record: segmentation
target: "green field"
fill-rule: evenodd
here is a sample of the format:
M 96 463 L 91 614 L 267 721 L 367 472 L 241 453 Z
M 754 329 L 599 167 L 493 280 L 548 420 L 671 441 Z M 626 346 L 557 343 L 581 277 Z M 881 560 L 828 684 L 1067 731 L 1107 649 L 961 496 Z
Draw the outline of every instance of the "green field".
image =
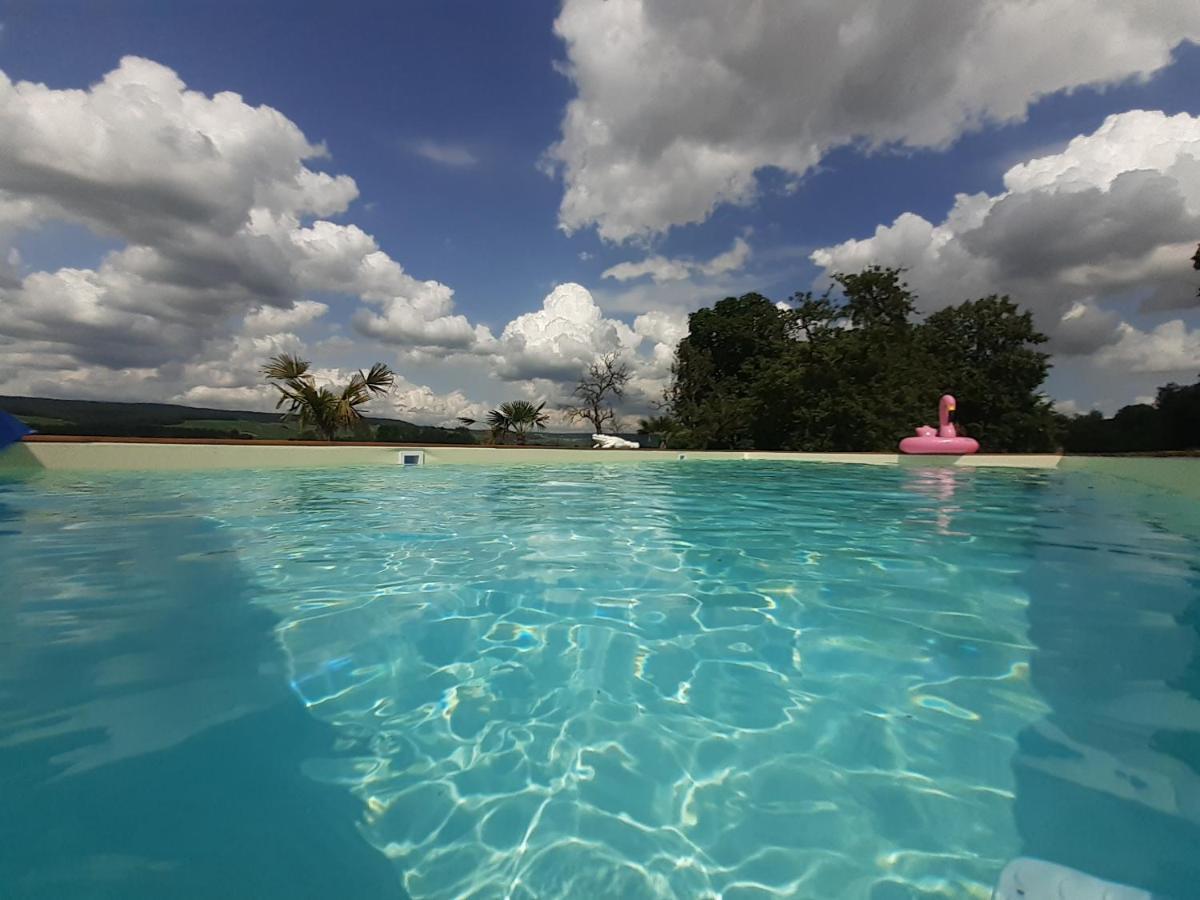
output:
M 296 423 L 283 424 L 279 412 L 213 409 L 158 403 L 134 403 L 0 396 L 0 407 L 45 435 L 69 435 L 238 439 L 291 440 L 302 436 Z M 367 416 L 365 422 L 371 429 L 369 440 L 439 444 L 474 444 L 477 437 L 465 429 L 420 425 L 402 420 Z
M 39 416 L 24 415 L 19 417 L 23 422 L 32 428 L 37 429 L 42 427 L 63 426 L 69 424 L 67 420 L 58 418 Z
M 256 439 L 285 440 L 296 438 L 299 433 L 297 429 L 281 422 L 267 422 L 244 419 L 193 419 L 180 421 L 175 427 L 209 431 L 214 430 L 229 430 L 251 435 Z

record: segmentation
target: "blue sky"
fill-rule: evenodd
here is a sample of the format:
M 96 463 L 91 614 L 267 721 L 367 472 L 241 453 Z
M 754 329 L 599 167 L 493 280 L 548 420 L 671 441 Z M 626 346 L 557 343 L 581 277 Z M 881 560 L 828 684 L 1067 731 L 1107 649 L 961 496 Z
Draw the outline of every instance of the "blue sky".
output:
M 919 238 L 899 231 L 866 248 L 845 247 L 908 213 L 939 226 L 961 193 L 1001 198 L 1008 169 L 1038 157 L 1064 157 L 1071 139 L 1097 134 L 1107 117 L 1139 111 L 1191 114 L 1160 141 L 1142 120 L 1125 129 L 1117 152 L 1129 152 L 1129 171 L 1145 171 L 1149 145 L 1175 141 L 1163 175 L 1185 199 L 1200 191 L 1190 180 L 1191 116 L 1200 116 L 1200 24 L 1187 5 L 1162 4 L 1162 15 L 1081 25 L 1076 41 L 1048 39 L 1044 24 L 1030 23 L 1022 60 L 993 53 L 977 19 L 948 24 L 950 39 L 927 28 L 931 58 L 923 70 L 901 57 L 923 52 L 881 22 L 898 8 L 860 2 L 855 18 L 833 23 L 807 4 L 758 4 L 764 25 L 730 20 L 719 4 L 695 3 L 685 15 L 655 16 L 634 0 L 555 3 L 19 3 L 0 6 L 0 67 L 11 81 L 41 84 L 50 92 L 88 91 L 129 55 L 151 60 L 206 97 L 236 91 L 249 107 L 271 107 L 329 153 L 303 165 L 353 179 L 357 191 L 342 209 L 297 212 L 301 226 L 320 219 L 364 231 L 408 276 L 452 289 L 451 305 L 419 315 L 461 317 L 488 336 L 439 342 L 392 325 L 362 326 L 363 290 L 288 276 L 290 296 L 263 295 L 272 310 L 307 298 L 329 308 L 314 319 L 284 322 L 281 333 L 331 370 L 387 357 L 406 376 L 409 417 L 432 422 L 518 393 L 557 399 L 587 354 L 621 347 L 644 368 L 642 408 L 665 377 L 658 343 L 671 343 L 686 312 L 732 291 L 756 289 L 778 299 L 821 283 L 846 259 L 914 266 L 916 285 L 937 285 L 931 305 L 969 298 L 981 284 L 1029 304 L 1055 342 L 1056 366 L 1048 391 L 1069 407 L 1111 409 L 1200 370 L 1197 309 L 1179 291 L 1185 263 L 1162 263 L 1197 215 L 1186 199 L 1177 229 L 1122 267 L 1146 272 L 1143 282 L 1074 269 L 1032 279 L 1011 256 L 1012 235 L 981 251 L 982 237 L 953 237 L 980 258 L 961 271 L 942 260 L 922 268 Z M 110 393 L 234 406 L 257 403 L 252 371 L 202 384 L 226 355 L 239 359 L 239 316 L 257 309 L 252 290 L 222 297 L 219 317 L 198 298 L 178 301 L 205 323 L 145 360 L 86 352 L 89 332 L 67 341 L 39 315 L 58 289 L 45 280 L 8 299 L 10 312 L 30 320 L 7 331 L 12 361 L 0 368 L 0 392 Z M 57 187 L 50 192 L 0 168 L 0 190 L 38 209 L 0 233 L 11 248 L 9 290 L 35 273 L 101 269 L 105 259 L 144 242 L 155 254 L 187 253 L 140 238 L 137 226 L 108 227 Z M 647 260 L 676 261 L 671 277 L 606 278 L 611 266 Z M 82 135 L 78 163 L 89 182 L 123 177 L 119 161 L 94 160 Z M 21 371 L 20 349 L 34 346 L 57 359 L 61 370 Z M 849 101 L 857 74 L 869 68 L 880 103 Z M 110 281 L 87 297 L 109 311 L 131 307 Z M 687 88 L 691 79 L 731 112 L 717 123 Z M 139 170 L 136 190 L 154 188 L 155 171 L 175 171 L 160 153 Z M 851 42 L 840 51 L 804 42 L 826 25 Z M 800 61 L 776 62 L 776 35 L 794 35 Z M 581 287 L 565 293 L 551 316 L 542 298 L 568 282 Z M 1147 311 L 1145 298 L 1164 284 L 1175 298 Z M 1140 48 L 1096 64 L 1109 41 Z M 840 79 L 817 87 L 816 68 L 846 67 Z M 577 128 L 563 123 L 572 100 L 588 114 Z M 744 240 L 744 258 L 703 267 Z M 995 16 L 1003 0 L 963 3 Z M 137 309 L 149 334 L 160 311 Z M 31 99 L 19 113 L 45 125 Z M 1090 187 L 1111 194 L 1111 171 Z M 1064 15 L 1088 5 L 1054 0 Z M 542 317 L 508 329 L 516 318 L 542 310 Z M 1113 259 L 1110 247 L 1096 247 L 1096 263 Z M 924 70 L 953 73 L 924 85 Z M 594 147 L 596 122 L 604 126 L 603 149 Z M 811 256 L 823 248 L 834 262 L 820 265 Z M 739 55 L 747 43 L 761 71 Z M 1050 196 L 1060 182 L 1029 188 Z M 706 84 L 713 60 L 727 64 Z M 1114 222 L 1109 237 L 1136 224 Z M 980 71 L 962 77 L 964 58 Z M 794 78 L 795 97 L 778 88 Z M 694 47 L 695 32 L 715 43 Z M 869 52 L 870 67 L 849 58 Z

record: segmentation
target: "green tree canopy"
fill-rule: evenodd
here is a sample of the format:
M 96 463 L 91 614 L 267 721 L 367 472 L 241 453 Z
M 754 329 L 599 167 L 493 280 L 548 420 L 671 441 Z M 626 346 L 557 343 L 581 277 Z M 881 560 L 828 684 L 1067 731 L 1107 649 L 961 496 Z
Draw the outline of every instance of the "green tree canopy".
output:
M 921 326 L 921 337 L 944 387 L 954 393 L 958 401 L 957 422 L 986 447 L 1000 449 L 1052 450 L 1055 443 L 1055 421 L 1049 402 L 1037 392 L 1049 371 L 1049 356 L 1036 348 L 1047 339 L 1035 329 L 1030 312 L 1021 310 L 1008 297 L 994 296 L 967 302 L 932 313 Z
M 1165 442 L 1165 449 L 1200 449 L 1200 377 L 1193 385 L 1166 384 L 1158 389 L 1155 405 L 1163 419 L 1162 429 Z
M 673 383 L 668 399 L 677 419 L 686 426 L 689 433 L 687 441 L 698 446 L 721 448 L 749 447 L 756 444 L 753 426 L 761 419 L 761 399 L 755 391 L 761 380 L 758 369 L 780 357 L 793 341 L 789 320 L 770 300 L 754 292 L 741 297 L 721 300 L 711 309 L 702 309 L 689 316 L 689 333 L 678 346 Z
M 934 418 L 938 397 L 949 390 L 960 400 L 960 423 L 990 450 L 1049 451 L 1055 444 L 1056 420 L 1039 389 L 1049 369 L 1048 357 L 1037 348 L 1046 338 L 1035 330 L 1031 316 L 1006 297 L 992 296 L 943 309 L 922 321 L 916 320 L 916 298 L 897 269 L 872 267 L 856 274 L 838 274 L 835 288 L 820 298 L 808 293 L 794 295 L 781 306 L 757 293 L 726 299 L 689 317 L 689 333 L 679 346 L 667 402 L 688 443 L 698 447 L 818 450 L 893 450 L 901 437 Z
M 1073 452 L 1112 453 L 1193 450 L 1200 450 L 1200 379 L 1193 385 L 1170 383 L 1159 387 L 1154 404 L 1135 404 L 1121 408 L 1113 417 L 1107 419 L 1098 411 L 1072 417 L 1063 417 L 1063 448 Z

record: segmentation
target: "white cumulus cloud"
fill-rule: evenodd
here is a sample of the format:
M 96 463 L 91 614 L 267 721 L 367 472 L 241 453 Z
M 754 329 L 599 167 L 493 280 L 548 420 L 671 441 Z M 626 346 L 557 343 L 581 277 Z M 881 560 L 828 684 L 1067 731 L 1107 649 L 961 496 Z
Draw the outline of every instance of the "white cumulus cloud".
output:
M 385 404 L 391 409 L 374 409 L 375 414 L 389 415 L 424 424 L 431 424 L 446 427 L 460 426 L 459 417 L 470 418 L 480 422 L 484 421 L 489 405 L 470 399 L 462 390 L 454 390 L 447 393 L 439 393 L 427 386 L 415 384 L 401 376 L 390 394 L 375 405 Z
M 290 310 L 266 306 L 252 310 L 243 321 L 243 330 L 248 334 L 267 334 L 290 331 L 307 326 L 323 316 L 328 310 L 328 305 L 317 301 L 301 300 L 294 303 Z
M 637 279 L 648 275 L 656 283 L 685 280 L 696 275 L 717 276 L 741 269 L 753 253 L 745 238 L 736 237 L 731 248 L 705 261 L 671 258 L 655 255 L 636 262 L 630 261 L 620 263 L 606 269 L 602 274 L 602 278 L 611 278 L 621 282 Z
M 287 336 L 325 315 L 330 306 L 305 295 L 336 294 L 366 305 L 354 321 L 362 333 L 402 347 L 462 349 L 492 336 L 453 310 L 453 290 L 438 281 L 414 279 L 362 229 L 325 218 L 347 211 L 359 192 L 352 178 L 314 168 L 328 153 L 277 109 L 251 105 L 232 91 L 209 95 L 188 89 L 173 70 L 145 58 L 126 57 L 97 83 L 85 89 L 62 89 L 0 76 L 0 360 L 0 389 L 82 394 L 93 389 L 135 398 L 249 402 L 261 394 L 251 365 L 237 362 L 242 351 L 260 358 Z M 56 222 L 75 223 L 120 246 L 93 268 L 66 265 L 54 270 L 28 271 L 10 244 L 17 234 Z M 57 371 L 29 364 L 29 347 L 57 363 Z
M 1006 173 L 1002 194 L 959 195 L 945 220 L 935 224 L 913 213 L 904 213 L 891 224 L 878 226 L 872 236 L 818 249 L 811 258 L 829 274 L 875 264 L 904 267 L 926 310 L 993 292 L 1007 293 L 1034 310 L 1039 324 L 1054 340 L 1053 349 L 1063 353 L 1087 353 L 1124 338 L 1116 302 L 1138 300 L 1144 313 L 1191 307 L 1198 303 L 1190 257 L 1200 230 L 1200 117 L 1136 110 L 1111 116 L 1093 133 L 1074 138 L 1063 151 L 1016 165 Z
M 539 310 L 518 316 L 506 325 L 498 339 L 476 347 L 476 355 L 486 359 L 493 376 L 506 382 L 526 397 L 548 400 L 551 406 L 567 404 L 571 390 L 590 364 L 611 353 L 627 366 L 631 376 L 623 408 L 634 413 L 646 412 L 662 398 L 678 343 L 687 332 L 687 314 L 682 309 L 652 310 L 636 317 L 631 325 L 605 315 L 585 286 L 573 283 L 560 284 L 543 299 Z
M 567 232 L 594 225 L 605 239 L 619 241 L 705 220 L 718 203 L 747 203 L 756 196 L 756 170 L 770 165 L 798 177 L 810 169 L 832 148 L 853 143 L 869 149 L 887 145 L 940 148 L 984 124 L 1020 121 L 1033 101 L 1052 92 L 1146 76 L 1167 65 L 1177 43 L 1200 39 L 1200 6 L 1192 0 L 846 0 L 762 0 L 746 3 L 711 0 L 565 0 L 554 28 L 566 46 L 566 72 L 577 91 L 563 117 L 561 138 L 547 154 L 565 181 L 559 223 Z
M 1200 375 L 1200 329 L 1189 329 L 1182 320 L 1176 319 L 1161 324 L 1148 332 L 1124 322 L 1118 327 L 1116 342 L 1101 349 L 1097 355 L 1097 363 L 1137 373 L 1178 374 L 1183 376 Z
M 562 381 L 577 378 L 586 366 L 601 355 L 636 346 L 638 337 L 629 326 L 618 320 L 605 318 L 587 289 L 575 283 L 566 283 L 558 286 L 544 298 L 541 308 L 533 312 L 522 314 L 507 324 L 493 350 L 498 375 L 510 380 L 543 379 Z

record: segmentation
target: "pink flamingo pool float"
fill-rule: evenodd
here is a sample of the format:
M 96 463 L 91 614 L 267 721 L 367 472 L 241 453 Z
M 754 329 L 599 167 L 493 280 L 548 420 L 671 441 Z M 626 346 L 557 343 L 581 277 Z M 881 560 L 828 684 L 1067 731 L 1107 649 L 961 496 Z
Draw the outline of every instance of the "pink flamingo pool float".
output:
M 939 403 L 939 426 L 936 431 L 931 427 L 922 425 L 916 429 L 916 436 L 905 437 L 899 444 L 900 451 L 907 454 L 942 454 L 959 455 L 976 453 L 979 448 L 978 442 L 972 438 L 958 436 L 951 418 L 956 409 L 956 402 L 954 397 L 948 394 L 942 396 Z

